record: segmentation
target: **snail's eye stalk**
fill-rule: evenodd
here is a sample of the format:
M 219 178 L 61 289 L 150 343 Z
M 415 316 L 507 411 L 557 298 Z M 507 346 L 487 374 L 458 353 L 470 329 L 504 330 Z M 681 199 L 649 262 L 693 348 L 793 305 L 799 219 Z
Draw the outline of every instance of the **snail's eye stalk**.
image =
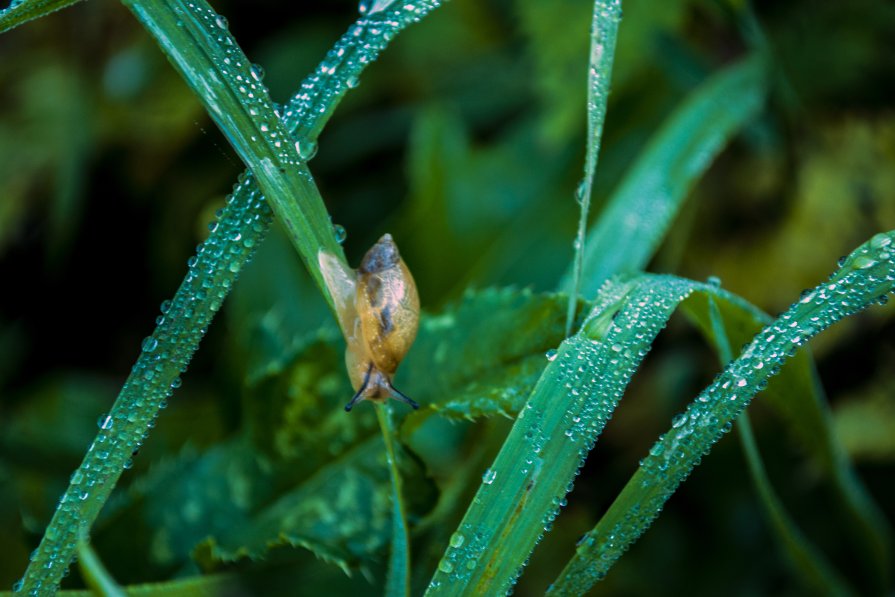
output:
M 389 383 L 388 385 L 388 389 L 392 397 L 411 406 L 415 410 L 419 409 L 419 404 L 404 394 Z
M 373 365 L 374 364 L 370 363 L 361 386 L 349 402 L 344 408 L 346 412 L 350 412 L 355 405 L 364 398 L 364 393 L 369 383 Z

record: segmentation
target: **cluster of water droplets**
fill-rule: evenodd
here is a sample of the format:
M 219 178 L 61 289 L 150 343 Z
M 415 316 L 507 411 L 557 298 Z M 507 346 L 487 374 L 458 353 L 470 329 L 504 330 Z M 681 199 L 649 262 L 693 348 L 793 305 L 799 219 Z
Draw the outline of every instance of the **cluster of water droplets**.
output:
M 239 273 L 264 238 L 273 217 L 251 174 L 244 172 L 215 221 L 209 225 L 210 236 L 188 261 L 186 277 L 172 300 L 163 302 L 155 331 L 142 342 L 142 351 L 110 413 L 99 418 L 99 431 L 80 467 L 75 471 L 40 544 L 33 554 L 25 578 L 14 585 L 14 590 L 38 596 L 55 590 L 73 558 L 80 529 L 90 527 L 123 470 L 128 466 L 174 390 L 180 386 L 180 377 Z M 374 59 L 396 32 L 438 6 L 439 2 L 403 2 L 403 19 L 389 18 L 375 28 L 364 18 L 343 37 L 321 66 L 303 82 L 297 98 L 314 96 L 314 102 L 293 102 L 281 118 L 289 132 L 311 131 L 297 150 L 303 161 L 312 157 L 317 144 L 313 140 L 342 94 L 330 92 L 335 88 L 351 88 L 363 67 Z M 252 106 L 256 99 L 261 107 L 266 95 L 262 84 L 263 70 L 250 66 L 248 78 L 237 72 L 246 69 L 241 52 L 227 32 L 227 23 L 224 17 L 192 3 L 188 4 L 206 26 L 220 29 L 221 43 L 233 49 L 229 57 L 235 77 L 242 77 L 244 99 Z M 343 46 L 354 44 L 366 58 L 353 62 L 333 62 L 330 57 Z M 284 147 L 285 139 L 271 138 L 274 147 Z M 344 240 L 344 229 L 335 225 L 335 236 Z M 328 92 L 315 93 L 316 85 L 327 86 Z M 7 11 L 18 5 L 15 1 Z
M 812 337 L 838 320 L 858 312 L 875 303 L 885 303 L 895 284 L 895 244 L 895 232 L 877 235 L 849 256 L 840 260 L 841 267 L 828 281 L 802 293 L 801 298 L 745 346 L 740 356 L 729 364 L 684 412 L 674 417 L 671 428 L 653 445 L 636 473 L 596 528 L 585 536 L 579 544 L 576 557 L 563 573 L 560 593 L 582 594 L 602 578 L 613 564 L 658 516 L 666 501 L 718 439 L 730 430 L 734 421 L 758 392 L 765 388 L 769 379 L 779 371 L 783 363 Z M 634 508 L 626 507 L 633 502 L 638 505 Z
M 229 31 L 227 19 L 213 10 L 205 3 L 187 2 L 184 9 L 174 8 L 182 18 L 176 22 L 178 27 L 186 27 L 188 22 L 197 24 L 204 34 L 215 40 L 215 47 L 223 53 L 213 68 L 201 78 L 211 84 L 220 84 L 221 76 L 236 93 L 238 100 L 255 122 L 257 134 L 253 134 L 245 140 L 255 144 L 263 141 L 273 153 L 278 167 L 297 165 L 311 159 L 316 152 L 316 142 L 307 138 L 294 140 L 284 131 L 272 106 L 267 89 L 263 83 L 264 72 L 261 66 L 250 63 Z M 213 102 L 214 94 L 203 94 L 209 102 L 209 109 L 216 113 L 217 119 L 227 121 L 226 108 Z M 239 133 L 238 127 L 231 127 L 235 134 Z M 233 140 L 235 144 L 242 144 L 237 140 Z
M 358 86 L 361 73 L 366 66 L 376 60 L 380 53 L 397 34 L 408 25 L 418 22 L 430 12 L 441 5 L 441 0 L 406 0 L 389 2 L 361 2 L 359 6 L 361 17 L 339 40 L 318 67 L 302 84 L 300 89 L 287 104 L 283 116 L 288 122 L 295 114 L 315 114 L 322 117 L 328 114 L 347 90 Z M 304 121 L 289 130 L 298 137 L 316 136 L 318 124 Z
M 658 276 L 634 283 L 610 283 L 605 286 L 592 313 L 580 332 L 546 355 L 550 363 L 541 381 L 520 413 L 508 439 L 493 465 L 485 472 L 481 485 L 460 527 L 479 529 L 479 542 L 490 556 L 486 563 L 496 585 L 476 586 L 482 573 L 479 567 L 466 572 L 458 564 L 467 559 L 467 554 L 449 545 L 429 588 L 431 594 L 460 582 L 468 589 L 507 593 L 511 591 L 524 565 L 507 556 L 508 551 L 530 553 L 552 525 L 563 506 L 580 468 L 614 410 L 632 376 L 677 304 L 692 291 L 693 285 L 683 280 Z M 509 510 L 498 524 L 493 523 L 498 509 Z

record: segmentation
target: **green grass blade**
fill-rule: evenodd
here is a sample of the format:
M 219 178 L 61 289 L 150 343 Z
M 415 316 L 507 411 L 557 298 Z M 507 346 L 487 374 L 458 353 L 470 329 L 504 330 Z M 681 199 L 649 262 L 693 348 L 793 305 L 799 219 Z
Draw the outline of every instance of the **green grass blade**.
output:
M 211 116 L 250 170 L 319 288 L 334 309 L 334 303 L 319 267 L 318 252 L 325 251 L 346 261 L 320 194 L 305 163 L 311 153 L 302 150 L 302 143 L 308 143 L 307 138 L 294 141 L 277 114 L 257 71 L 243 53 L 229 32 L 225 18 L 219 15 L 204 1 L 166 0 L 143 1 L 123 0 L 125 4 L 154 38 L 162 50 L 202 102 Z
M 889 561 L 891 550 L 891 529 L 881 511 L 857 476 L 844 448 L 834 432 L 832 418 L 809 352 L 802 350 L 792 357 L 780 376 L 771 380 L 763 398 L 785 422 L 790 432 L 830 480 L 846 519 L 845 527 L 854 550 L 863 556 L 859 559 L 865 567 L 865 575 L 881 589 L 888 585 Z M 681 306 L 683 310 L 722 355 L 724 350 L 722 337 L 727 336 L 731 346 L 741 346 L 748 342 L 764 327 L 773 322 L 770 317 L 747 302 L 721 290 L 709 295 L 697 294 Z M 720 335 L 709 315 L 711 308 L 710 297 L 724 325 L 724 334 Z
M 597 525 L 579 544 L 576 553 L 551 588 L 550 595 L 576 595 L 584 593 L 595 583 L 603 578 L 611 566 L 646 529 L 658 515 L 665 502 L 716 441 L 728 430 L 756 393 L 762 390 L 784 362 L 812 337 L 840 319 L 859 312 L 876 301 L 884 300 L 895 284 L 895 264 L 892 259 L 894 232 L 877 235 L 852 253 L 830 279 L 806 294 L 771 324 L 765 327 L 744 350 L 689 407 L 685 413 L 675 417 L 671 429 L 658 439 L 637 470 Z
M 401 475 L 398 466 L 395 444 L 397 440 L 396 433 L 391 417 L 391 404 L 375 405 L 376 411 L 385 444 L 392 490 L 392 538 L 385 592 L 386 597 L 406 597 L 410 591 L 410 558 L 409 535 L 407 524 L 406 507 L 404 503 L 403 496 Z
M 549 529 L 579 468 L 614 409 L 630 379 L 654 339 L 677 304 L 692 292 L 694 283 L 663 275 L 607 285 L 597 298 L 597 303 L 579 332 L 563 342 L 551 360 L 518 417 L 492 466 L 484 473 L 482 484 L 449 545 L 429 586 L 427 595 L 505 594 L 511 589 L 527 558 L 543 533 Z
M 765 470 L 754 437 L 748 413 L 743 412 L 737 420 L 736 426 L 751 477 L 767 517 L 781 545 L 798 577 L 813 594 L 849 595 L 854 593 L 843 579 L 830 564 L 822 553 L 803 535 L 787 512 L 773 488 Z
M 588 116 L 587 120 L 588 136 L 583 178 L 575 194 L 580 206 L 579 224 L 574 244 L 575 252 L 572 277 L 572 284 L 567 311 L 566 336 L 571 335 L 582 274 L 585 237 L 593 184 L 607 108 L 611 75 L 619 22 L 621 18 L 621 0 L 595 0 L 591 32 L 591 41 L 587 92 L 588 96 L 587 107 Z
M 114 580 L 90 544 L 88 539 L 83 532 L 78 545 L 79 565 L 86 585 L 92 590 L 93 594 L 103 597 L 125 597 L 126 593 Z
M 41 17 L 76 3 L 81 0 L 12 0 L 8 7 L 0 10 L 0 34 L 24 23 Z
M 233 594 L 234 587 L 241 587 L 243 579 L 234 574 L 219 573 L 209 575 L 192 577 L 165 582 L 130 585 L 124 587 L 126 595 L 152 597 L 219 597 Z M 96 593 L 92 590 L 64 590 L 54 593 L 59 597 L 96 597 Z M 11 597 L 14 593 L 7 591 L 0 592 L 0 597 Z
M 24 592 L 51 592 L 59 583 L 73 556 L 78 529 L 83 526 L 90 527 L 107 499 L 133 452 L 139 447 L 161 408 L 180 383 L 179 377 L 186 369 L 205 332 L 243 267 L 250 259 L 256 246 L 263 241 L 272 219 L 271 211 L 255 185 L 253 174 L 242 175 L 209 237 L 190 260 L 187 274 L 172 300 L 162 303 L 162 314 L 152 335 L 145 342 L 140 355 L 108 416 L 62 498 L 22 582 Z M 282 119 L 290 130 L 320 131 L 334 106 L 355 83 L 360 74 L 404 27 L 417 21 L 440 4 L 435 0 L 418 0 L 404 3 L 415 7 L 415 11 L 387 12 L 374 19 L 360 18 L 339 41 L 291 101 Z M 326 93 L 309 94 L 308 89 L 326 87 Z
M 727 142 L 758 113 L 764 103 L 768 79 L 765 63 L 760 55 L 755 55 L 713 76 L 699 87 L 659 130 L 616 188 L 586 239 L 581 292 L 587 296 L 594 294 L 606 279 L 615 274 L 642 270 L 657 248 L 690 189 L 703 174 Z M 562 287 L 570 288 L 572 275 L 567 272 Z
M 747 412 L 743 412 L 737 420 L 736 426 L 751 478 L 768 521 L 799 579 L 813 592 L 843 595 L 852 593 L 847 584 L 819 550 L 804 536 L 788 513 L 774 490 L 766 471 L 754 437 L 750 420 Z M 708 295 L 708 312 L 712 330 L 722 366 L 726 366 L 733 358 L 732 350 L 720 311 L 714 297 Z

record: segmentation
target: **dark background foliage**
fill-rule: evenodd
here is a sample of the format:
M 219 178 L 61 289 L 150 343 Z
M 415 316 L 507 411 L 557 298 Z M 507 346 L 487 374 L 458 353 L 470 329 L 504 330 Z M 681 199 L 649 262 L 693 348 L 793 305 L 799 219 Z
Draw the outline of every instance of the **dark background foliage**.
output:
M 186 87 L 129 13 L 114 2 L 86 2 L 0 36 L 0 488 L 0 583 L 12 584 L 22 571 L 71 473 L 93 436 L 96 418 L 109 408 L 164 300 L 174 294 L 190 254 L 243 166 Z M 552 290 L 572 256 L 571 241 L 577 215 L 573 194 L 584 154 L 584 84 L 591 5 L 587 0 L 453 0 L 401 36 L 346 99 L 323 134 L 311 167 L 334 219 L 348 230 L 346 250 L 353 264 L 382 232 L 393 232 L 418 282 L 426 311 L 437 311 L 469 289 L 503 284 Z M 890 86 L 895 77 L 895 5 L 884 0 L 836 1 L 759 2 L 755 11 L 775 52 L 779 77 L 766 113 L 727 149 L 696 187 L 650 269 L 701 279 L 714 274 L 731 290 L 775 314 L 833 270 L 836 259 L 876 232 L 895 228 L 895 120 Z M 234 435 L 246 413 L 244 381 L 265 342 L 284 347 L 330 319 L 287 241 L 275 230 L 243 276 L 206 338 L 182 386 L 121 485 L 126 488 L 184 449 L 202 452 Z M 726 438 L 683 487 L 654 526 L 596 592 L 716 594 L 721 585 L 740 595 L 797 592 L 762 515 L 736 440 Z M 594 215 L 649 136 L 677 104 L 707 75 L 744 54 L 748 47 L 735 16 L 719 2 L 627 0 L 622 21 L 607 124 L 596 184 Z M 591 527 L 669 419 L 718 371 L 715 358 L 684 321 L 675 319 L 645 363 L 585 468 L 548 542 L 536 551 L 518 592 L 539 594 L 571 553 L 578 534 Z M 834 411 L 837 430 L 877 501 L 895 517 L 895 403 L 892 398 L 895 345 L 891 309 L 875 309 L 829 330 L 812 345 Z M 352 2 L 288 3 L 267 1 L 215 3 L 249 57 L 264 67 L 273 99 L 283 102 L 356 16 Z M 768 471 L 798 523 L 860 587 L 862 566 L 841 545 L 835 500 L 759 397 L 752 410 Z M 105 519 L 97 540 L 101 554 L 120 581 L 141 582 L 196 572 L 193 566 L 162 556 L 140 529 L 153 525 L 148 507 Z M 342 574 L 299 548 L 272 557 L 274 571 L 289 585 L 295 560 L 329 583 Z M 494 452 L 507 423 L 490 420 L 478 458 Z

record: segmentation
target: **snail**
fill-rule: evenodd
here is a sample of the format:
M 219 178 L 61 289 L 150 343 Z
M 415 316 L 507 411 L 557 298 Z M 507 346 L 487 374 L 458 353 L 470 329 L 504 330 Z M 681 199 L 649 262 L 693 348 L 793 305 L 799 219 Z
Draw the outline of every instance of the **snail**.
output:
M 322 251 L 318 256 L 321 272 L 334 300 L 340 326 L 346 341 L 345 361 L 351 383 L 356 392 L 344 409 L 349 412 L 359 401 L 366 399 L 380 402 L 392 397 L 417 409 L 419 405 L 394 387 L 392 378 L 416 337 L 419 320 L 419 299 L 414 280 L 390 234 L 385 234 L 365 255 L 357 271 L 349 269 L 334 255 Z

